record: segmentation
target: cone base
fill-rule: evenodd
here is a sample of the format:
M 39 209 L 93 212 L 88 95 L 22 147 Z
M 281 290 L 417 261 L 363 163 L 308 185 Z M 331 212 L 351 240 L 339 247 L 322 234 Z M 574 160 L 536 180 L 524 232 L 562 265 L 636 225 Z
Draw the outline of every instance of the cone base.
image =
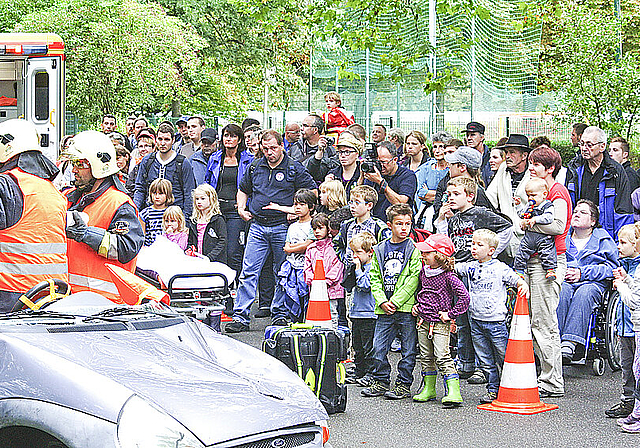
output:
M 479 405 L 477 407 L 478 409 L 498 412 L 510 413 L 524 415 L 531 415 L 553 410 L 558 408 L 558 405 L 554 404 L 549 404 L 541 402 L 533 403 L 511 403 L 501 402 L 495 399 L 492 403 Z

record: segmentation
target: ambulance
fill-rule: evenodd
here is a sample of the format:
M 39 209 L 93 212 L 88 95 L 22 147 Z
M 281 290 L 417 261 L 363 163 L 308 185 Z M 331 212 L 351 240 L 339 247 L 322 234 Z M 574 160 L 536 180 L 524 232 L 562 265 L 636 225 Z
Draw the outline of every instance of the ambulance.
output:
M 41 137 L 40 144 L 42 152 L 52 160 L 56 160 L 59 153 L 59 145 L 64 133 L 65 93 L 65 67 L 64 42 L 58 35 L 50 33 L 45 34 L 31 33 L 0 33 L 0 122 L 14 118 L 22 118 L 34 123 Z

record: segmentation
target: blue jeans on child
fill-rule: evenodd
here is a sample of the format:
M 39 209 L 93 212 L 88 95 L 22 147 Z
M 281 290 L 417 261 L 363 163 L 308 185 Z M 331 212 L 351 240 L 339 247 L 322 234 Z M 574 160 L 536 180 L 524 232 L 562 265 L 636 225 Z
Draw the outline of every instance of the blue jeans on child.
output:
M 253 221 L 249 229 L 248 236 L 240 279 L 240 285 L 237 291 L 237 295 L 234 305 L 234 320 L 248 326 L 250 319 L 250 307 L 255 300 L 258 278 L 268 253 L 273 253 L 273 276 L 277 277 L 278 272 L 285 259 L 284 247 L 288 225 L 284 224 L 273 226 L 265 226 Z M 271 307 L 273 319 L 280 317 L 286 318 L 288 314 L 284 302 L 284 292 L 280 286 L 276 286 L 276 292 Z
M 492 321 L 482 321 L 469 317 L 470 329 L 476 356 L 478 359 L 479 369 L 483 371 L 488 380 L 487 389 L 490 392 L 498 392 L 500 381 L 499 369 L 502 369 L 509 335 L 504 321 L 490 322 Z
M 376 321 L 373 345 L 374 349 L 374 364 L 372 377 L 377 381 L 389 386 L 391 373 L 391 367 L 388 360 L 388 354 L 392 342 L 398 335 L 401 342 L 401 352 L 402 358 L 398 364 L 398 372 L 396 383 L 400 383 L 410 387 L 413 381 L 413 371 L 416 363 L 417 343 L 416 318 L 409 313 L 396 311 L 394 314 L 388 315 L 386 314 L 378 315 Z

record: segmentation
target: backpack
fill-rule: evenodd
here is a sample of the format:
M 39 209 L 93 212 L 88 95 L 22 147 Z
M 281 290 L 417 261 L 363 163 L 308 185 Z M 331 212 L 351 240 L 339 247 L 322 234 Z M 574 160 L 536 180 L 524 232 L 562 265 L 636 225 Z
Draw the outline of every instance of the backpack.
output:
M 176 154 L 176 170 L 173 177 L 172 181 L 172 185 L 175 185 L 176 178 L 175 180 L 176 174 L 178 178 L 177 183 L 179 186 L 180 191 L 183 191 L 183 164 L 186 157 L 181 154 Z M 147 185 L 148 176 L 152 165 L 156 157 L 149 157 L 146 161 L 143 167 L 143 184 Z M 147 193 L 149 189 L 149 186 L 146 187 Z M 188 199 L 185 196 L 184 200 Z

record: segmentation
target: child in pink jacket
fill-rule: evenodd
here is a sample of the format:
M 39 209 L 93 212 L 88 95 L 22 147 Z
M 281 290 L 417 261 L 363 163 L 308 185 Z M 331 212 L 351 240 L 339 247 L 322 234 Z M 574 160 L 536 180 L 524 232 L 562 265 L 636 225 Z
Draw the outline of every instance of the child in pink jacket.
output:
M 332 326 L 337 330 L 338 322 L 338 298 L 345 298 L 345 291 L 341 284 L 343 277 L 344 266 L 338 257 L 333 247 L 329 232 L 329 219 L 326 214 L 320 213 L 312 218 L 311 224 L 316 241 L 308 247 L 305 254 L 304 276 L 306 284 L 311 285 L 314 275 L 314 271 L 317 260 L 321 259 L 323 262 L 330 304 L 332 322 Z

